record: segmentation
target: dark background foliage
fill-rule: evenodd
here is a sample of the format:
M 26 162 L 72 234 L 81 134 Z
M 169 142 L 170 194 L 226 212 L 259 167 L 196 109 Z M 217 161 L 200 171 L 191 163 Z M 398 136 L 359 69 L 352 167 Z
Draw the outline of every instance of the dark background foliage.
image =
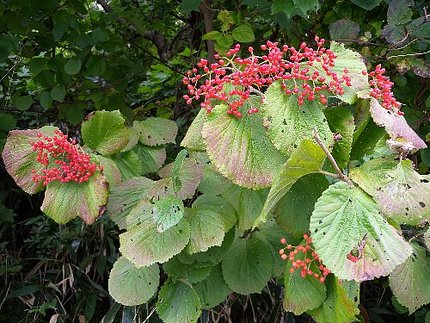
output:
M 181 82 L 183 75 L 201 57 L 212 59 L 215 51 L 223 52 L 236 42 L 246 48 L 250 45 L 258 47 L 265 39 L 298 46 L 303 40 L 311 43 L 314 35 L 343 42 L 361 53 L 369 66 L 384 65 L 395 84 L 394 90 L 410 124 L 429 141 L 430 125 L 430 8 L 425 0 L 341 0 L 337 1 L 299 0 L 161 0 L 157 1 L 135 0 L 0 0 L 0 148 L 4 143 L 8 131 L 17 128 L 34 128 L 48 124 L 55 124 L 71 136 L 79 139 L 79 125 L 87 113 L 98 109 L 120 110 L 130 123 L 148 116 L 161 116 L 174 119 L 180 128 L 178 142 L 198 110 L 187 106 L 182 98 L 185 90 Z M 65 225 L 58 225 L 40 213 L 41 195 L 29 196 L 21 191 L 7 174 L 1 163 L 0 200 L 0 322 L 45 322 L 142 321 L 150 315 L 149 322 L 159 322 L 151 304 L 138 307 L 123 307 L 113 301 L 107 293 L 107 281 L 110 269 L 118 256 L 118 229 L 106 216 L 90 227 L 77 220 Z M 202 322 L 301 322 L 312 320 L 306 317 L 295 317 L 282 311 L 282 289 L 272 281 L 262 295 L 241 296 L 231 295 L 221 306 L 203 313 Z M 423 308 L 411 316 L 393 299 L 386 280 L 362 284 L 361 317 L 364 322 L 424 321 L 427 309 Z M 415 158 L 420 172 L 427 173 L 430 166 L 430 149 L 425 149 Z M 171 146 L 170 160 L 178 147 Z

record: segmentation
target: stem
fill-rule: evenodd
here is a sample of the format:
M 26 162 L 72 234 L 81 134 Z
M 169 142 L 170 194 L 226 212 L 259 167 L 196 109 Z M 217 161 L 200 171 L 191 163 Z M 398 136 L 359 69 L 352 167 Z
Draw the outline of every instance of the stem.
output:
M 316 128 L 314 128 L 313 133 L 313 137 L 314 139 L 324 152 L 332 165 L 336 172 L 336 174 L 333 174 L 325 172 L 327 175 L 331 176 L 335 175 L 334 177 L 338 178 L 344 181 L 350 185 L 353 185 L 352 181 L 344 174 L 337 164 L 334 158 L 330 152 L 321 139 Z

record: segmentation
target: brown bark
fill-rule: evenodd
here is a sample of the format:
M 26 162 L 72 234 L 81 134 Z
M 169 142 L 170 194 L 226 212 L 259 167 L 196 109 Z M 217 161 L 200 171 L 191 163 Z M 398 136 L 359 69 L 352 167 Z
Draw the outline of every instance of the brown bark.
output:
M 205 27 L 205 31 L 206 33 L 210 32 L 214 30 L 213 25 L 213 12 L 211 7 L 212 1 L 210 0 L 203 0 L 200 5 L 200 10 L 203 16 L 204 23 Z M 215 57 L 214 59 L 215 51 L 214 42 L 211 40 L 206 40 L 207 49 L 208 55 L 208 59 L 211 63 L 215 62 Z

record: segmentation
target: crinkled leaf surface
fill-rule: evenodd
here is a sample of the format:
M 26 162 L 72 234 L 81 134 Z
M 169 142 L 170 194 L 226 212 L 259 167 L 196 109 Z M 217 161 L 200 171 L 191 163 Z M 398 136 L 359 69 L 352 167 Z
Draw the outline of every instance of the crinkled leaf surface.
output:
M 358 187 L 350 186 L 344 182 L 339 182 L 330 186 L 317 201 L 310 220 L 310 230 L 315 250 L 328 268 L 340 279 L 364 281 L 390 274 L 395 268 L 406 260 L 412 252 L 412 248 L 382 216 L 376 202 Z M 358 247 L 363 242 L 365 242 L 361 257 L 356 263 L 347 259 L 347 255 Z
M 413 144 L 417 150 L 428 147 L 425 143 L 408 124 L 405 118 L 393 112 L 382 107 L 379 102 L 375 99 L 371 97 L 370 109 L 371 115 L 375 123 L 380 127 L 384 127 L 386 131 L 392 139 L 397 140 L 409 142 Z
M 156 306 L 157 313 L 163 322 L 168 323 L 172 323 L 185 322 L 189 323 L 196 322 L 200 316 L 201 312 L 201 305 L 200 300 L 197 294 L 190 284 L 186 281 L 179 280 L 175 281 L 169 281 L 163 285 L 159 292 L 158 300 Z
M 185 279 L 194 284 L 203 280 L 207 278 L 211 271 L 212 266 L 202 267 L 198 267 L 191 264 L 185 264 L 180 261 L 177 256 L 175 256 L 167 262 L 163 264 L 163 268 L 166 273 L 174 280 L 181 279 Z
M 209 309 L 214 307 L 224 301 L 231 291 L 223 280 L 221 266 L 217 265 L 218 266 L 213 267 L 211 271 L 209 276 L 204 280 L 194 285 L 194 288 L 200 298 L 203 309 Z
M 82 123 L 81 129 L 83 141 L 87 146 L 103 155 L 111 155 L 120 151 L 126 146 L 129 140 L 130 130 L 125 125 L 125 120 L 119 111 L 107 111 L 103 110 L 94 112 L 88 116 L 87 120 Z
M 286 96 L 279 83 L 273 83 L 266 92 L 264 103 L 261 107 L 264 116 L 268 123 L 267 133 L 274 146 L 284 154 L 290 156 L 296 149 L 303 139 L 311 139 L 314 129 L 317 129 L 320 136 L 324 143 L 329 147 L 333 142 L 332 134 L 322 109 L 324 107 L 319 103 L 315 101 L 305 101 L 303 105 L 299 106 L 295 95 Z
M 278 203 L 274 211 L 275 218 L 280 227 L 289 233 L 296 237 L 303 237 L 303 234 L 309 230 L 309 220 L 315 206 L 317 199 L 321 196 L 322 192 L 328 188 L 329 184 L 325 176 L 320 174 L 309 174 L 299 179 L 284 196 Z
M 343 106 L 328 108 L 324 111 L 331 129 L 335 133 L 340 134 L 342 138 L 334 144 L 332 154 L 336 161 L 339 167 L 342 169 L 346 167 L 349 161 L 352 148 L 353 137 L 355 126 L 354 122 L 354 118 L 351 112 Z
M 201 109 L 197 115 L 188 129 L 186 134 L 184 138 L 181 143 L 181 146 L 186 148 L 190 150 L 199 151 L 205 151 L 205 144 L 202 136 L 203 126 L 207 119 L 207 112 L 205 109 Z
M 351 299 L 347 295 L 340 282 L 334 275 L 329 275 L 326 280 L 327 293 L 327 297 L 323 304 L 318 308 L 309 312 L 309 313 L 317 322 L 326 323 L 324 322 L 337 323 L 347 323 L 356 321 L 356 315 L 359 314 L 359 310 Z
M 134 207 L 136 207 L 141 200 L 147 199 L 149 188 L 153 185 L 153 181 L 144 177 L 136 177 L 123 182 L 114 187 L 110 192 L 107 209 L 113 221 L 123 230 L 126 226 L 126 217 Z
M 402 264 L 394 270 L 389 277 L 390 287 L 400 304 L 408 308 L 410 314 L 412 313 L 423 305 L 430 303 L 430 258 L 425 249 L 416 244 L 413 245 L 414 250 L 413 254 Z
M 41 181 L 37 182 L 37 183 L 32 180 L 33 175 L 31 170 L 35 170 L 38 174 L 46 167 L 36 161 L 37 153 L 33 151 L 31 143 L 40 140 L 37 136 L 39 132 L 46 136 L 52 137 L 57 129 L 59 128 L 47 126 L 39 129 L 29 130 L 14 130 L 10 131 L 2 153 L 2 157 L 6 170 L 13 178 L 18 186 L 26 192 L 30 194 L 36 193 L 44 189 Z
M 102 215 L 108 200 L 109 186 L 104 176 L 97 172 L 90 177 L 89 181 L 81 183 L 72 182 L 63 183 L 56 181 L 51 182 L 47 185 L 44 200 L 41 209 L 44 213 L 59 223 L 65 223 L 76 217 L 80 217 L 88 224 L 92 224 L 98 217 Z
M 322 149 L 310 140 L 306 139 L 302 141 L 297 149 L 286 162 L 274 180 L 260 215 L 255 222 L 253 227 L 257 227 L 260 222 L 266 221 L 268 215 L 278 202 L 290 189 L 297 180 L 303 176 L 313 173 L 315 173 L 322 169 L 325 157 L 326 157 Z
M 154 296 L 158 288 L 160 278 L 158 265 L 154 265 L 147 267 L 142 267 L 138 268 L 132 263 L 124 257 L 120 257 L 115 263 L 110 273 L 108 283 L 109 293 L 116 302 L 128 306 L 136 306 L 147 302 L 150 298 Z
M 273 266 L 273 260 L 270 248 L 268 244 L 262 236 L 257 233 L 255 233 L 246 239 L 236 236 L 235 240 L 223 259 L 222 264 L 222 270 L 224 279 L 230 289 L 240 294 L 246 295 L 252 293 L 260 293 L 271 277 Z
M 281 155 L 275 148 L 267 137 L 261 120 L 259 114 L 244 115 L 242 118 L 236 118 L 231 116 L 226 113 L 227 107 L 224 105 L 218 105 L 212 111 L 204 125 L 202 134 L 206 144 L 208 154 L 211 161 L 217 169 L 217 170 L 236 184 L 247 188 L 256 189 L 262 188 L 270 186 L 272 180 L 278 167 L 285 161 Z
M 415 171 L 411 160 L 407 159 L 398 162 L 381 158 L 372 160 L 351 172 L 350 176 L 356 183 L 376 200 L 380 208 L 385 216 L 393 218 L 396 222 L 415 225 L 419 223 L 430 219 L 430 175 L 421 175 Z
M 170 143 L 174 143 L 178 129 L 178 128 L 175 122 L 167 119 L 161 118 L 151 117 L 141 121 L 134 121 L 133 126 L 139 133 L 139 141 L 143 144 L 149 146 L 156 146 L 165 144 Z
M 131 224 L 125 233 L 120 234 L 120 251 L 122 255 L 131 261 L 137 266 L 148 266 L 158 262 L 163 263 L 184 249 L 188 242 L 190 237 L 190 225 L 186 219 L 182 218 L 180 222 L 166 231 L 160 233 L 157 229 L 158 225 L 152 218 L 146 215 L 148 211 L 148 203 L 143 202 L 133 209 L 127 217 L 127 221 Z
M 140 161 L 142 170 L 142 175 L 145 175 L 149 173 L 155 173 L 161 168 L 164 163 L 166 159 L 166 148 L 163 146 L 151 147 L 143 145 L 139 143 L 132 149 L 137 155 Z
M 182 200 L 174 196 L 168 196 L 155 201 L 155 202 L 151 212 L 153 217 L 157 224 L 157 229 L 159 232 L 163 232 L 177 224 L 181 220 L 185 213 L 184 206 Z
M 326 297 L 326 288 L 324 284 L 312 276 L 301 277 L 300 270 L 296 270 L 292 273 L 290 273 L 290 268 L 292 268 L 292 263 L 289 259 L 286 266 L 284 281 L 284 297 L 283 304 L 284 308 L 287 312 L 291 312 L 296 315 L 300 315 L 307 311 L 319 307 L 324 301 Z M 318 268 L 314 263 L 309 267 L 313 272 L 321 274 Z M 296 256 L 296 259 L 304 259 L 303 254 Z
M 143 172 L 141 162 L 137 154 L 134 151 L 130 150 L 129 151 L 118 153 L 110 156 L 112 160 L 116 163 L 120 171 L 123 180 L 127 180 L 135 177 L 143 175 Z

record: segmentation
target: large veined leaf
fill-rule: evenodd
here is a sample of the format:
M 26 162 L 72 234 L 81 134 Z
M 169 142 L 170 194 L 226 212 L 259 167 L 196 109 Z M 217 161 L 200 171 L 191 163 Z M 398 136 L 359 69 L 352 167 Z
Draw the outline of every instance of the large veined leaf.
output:
M 389 277 L 390 286 L 399 303 L 408 308 L 410 314 L 412 313 L 423 305 L 430 303 L 430 258 L 425 249 L 416 244 L 413 245 L 414 250 L 413 254 L 402 264 L 393 271 Z
M 151 147 L 143 145 L 139 143 L 132 149 L 137 155 L 140 160 L 142 169 L 142 175 L 145 175 L 149 173 L 154 173 L 158 171 L 166 160 L 166 148 L 163 146 Z
M 223 194 L 232 190 L 233 186 L 234 188 L 239 187 L 234 184 L 229 180 L 217 171 L 215 169 L 212 164 L 206 164 L 204 167 L 204 172 L 202 180 L 198 188 L 199 191 L 205 194 L 213 194 L 213 192 L 217 192 L 217 194 Z
M 190 226 L 186 219 L 182 218 L 180 222 L 166 231 L 160 233 L 157 229 L 158 225 L 151 217 L 147 216 L 148 212 L 148 202 L 143 201 L 131 211 L 127 218 L 130 224 L 127 231 L 120 235 L 120 251 L 122 255 L 131 261 L 137 266 L 148 266 L 158 262 L 162 263 L 166 261 L 183 250 L 187 244 L 190 238 Z
M 262 112 L 267 122 L 267 133 L 274 146 L 284 154 L 290 156 L 296 149 L 303 139 L 311 139 L 315 128 L 317 129 L 320 136 L 327 147 L 333 144 L 333 136 L 323 112 L 321 104 L 315 101 L 306 101 L 303 105 L 299 106 L 295 95 L 286 96 L 279 83 L 275 83 L 270 86 L 265 95 L 264 103 L 262 106 Z
M 36 161 L 37 153 L 32 149 L 31 142 L 35 142 L 39 140 L 37 134 L 41 133 L 45 136 L 54 136 L 54 131 L 59 128 L 47 126 L 39 129 L 29 130 L 14 130 L 10 131 L 2 153 L 2 157 L 6 170 L 13 178 L 18 186 L 26 192 L 30 194 L 36 193 L 44 189 L 44 187 L 41 180 L 37 183 L 32 180 L 33 175 L 32 171 L 39 173 L 46 167 Z
M 202 136 L 203 126 L 207 119 L 207 112 L 205 109 L 201 109 L 197 115 L 188 129 L 186 134 L 184 138 L 181 143 L 181 146 L 186 148 L 190 150 L 199 151 L 205 151 L 205 144 Z
M 362 131 L 360 135 L 356 139 L 352 148 L 351 155 L 351 160 L 360 161 L 365 161 L 370 159 L 374 155 L 378 155 L 380 149 L 383 144 L 386 147 L 386 139 L 388 139 L 387 135 L 384 129 L 379 127 L 370 119 L 366 126 Z
M 144 177 L 136 177 L 123 182 L 114 187 L 110 192 L 107 209 L 112 220 L 123 230 L 126 226 L 126 217 L 134 207 L 136 207 L 141 200 L 147 199 L 149 188 L 153 186 L 153 181 Z
M 175 122 L 167 119 L 161 118 L 150 117 L 142 121 L 134 121 L 133 126 L 139 134 L 139 141 L 143 144 L 149 146 L 156 146 L 165 144 L 170 143 L 174 143 L 178 129 L 178 128 Z
M 124 152 L 118 153 L 109 157 L 116 163 L 120 171 L 122 179 L 126 180 L 143 175 L 143 171 L 142 167 L 141 162 L 137 154 L 134 151 L 130 150 Z
M 178 280 L 176 281 L 169 281 L 163 285 L 160 290 L 156 307 L 157 314 L 163 322 L 168 323 L 186 322 L 189 323 L 196 322 L 200 316 L 201 312 L 201 305 L 200 300 L 197 294 L 190 284 L 190 283 L 184 280 Z
M 392 139 L 406 142 L 410 142 L 416 149 L 426 148 L 428 146 L 425 143 L 408 124 L 405 118 L 393 112 L 382 107 L 379 102 L 375 99 L 371 97 L 370 109 L 371 115 L 375 123 L 379 126 L 384 127 L 386 131 Z
M 329 275 L 326 280 L 327 293 L 327 297 L 321 306 L 316 309 L 308 312 L 319 323 L 323 323 L 327 322 L 334 323 L 347 323 L 356 321 L 356 315 L 360 314 L 357 307 L 347 294 L 339 280 L 333 275 Z
M 103 110 L 94 112 L 87 117 L 87 120 L 82 123 L 81 129 L 83 141 L 87 146 L 103 155 L 111 155 L 120 151 L 126 146 L 129 140 L 130 130 L 125 125 L 125 120 L 119 111 L 107 111 Z
M 109 294 L 113 297 L 116 302 L 128 306 L 136 306 L 147 302 L 150 298 L 154 296 L 158 288 L 160 278 L 158 265 L 154 265 L 147 267 L 142 267 L 138 268 L 132 263 L 124 257 L 120 257 L 115 263 L 110 273 L 108 282 Z
M 269 280 L 271 276 L 273 265 L 273 260 L 270 248 L 264 238 L 257 233 L 253 233 L 249 238 L 242 238 L 237 236 L 229 250 L 226 254 L 222 262 L 222 270 L 224 279 L 230 289 L 240 294 L 246 295 L 252 293 L 260 293 Z
M 92 224 L 97 218 L 103 214 L 108 198 L 108 184 L 105 177 L 99 173 L 94 173 L 87 182 L 80 183 L 72 182 L 62 183 L 58 181 L 54 181 L 49 183 L 46 188 L 45 197 L 41 209 L 45 214 L 54 220 L 59 223 L 65 223 L 76 217 L 80 217 L 88 224 Z
M 328 188 L 329 184 L 325 176 L 320 174 L 309 174 L 299 179 L 284 196 L 278 203 L 274 211 L 275 218 L 280 227 L 289 233 L 296 237 L 303 237 L 304 233 L 308 232 L 309 228 L 309 220 L 314 208 L 316 202 L 323 192 Z
M 209 276 L 204 280 L 194 285 L 194 288 L 200 298 L 203 309 L 209 309 L 214 307 L 224 301 L 231 291 L 223 280 L 221 266 L 217 265 L 218 266 L 213 267 L 211 271 Z
M 412 252 L 412 248 L 400 235 L 382 216 L 376 202 L 358 187 L 351 186 L 344 182 L 339 182 L 330 186 L 322 195 L 317 202 L 310 221 L 310 230 L 315 249 L 326 266 L 340 279 L 363 281 L 390 274 L 395 268 L 406 260 Z M 359 259 L 355 262 L 347 258 L 349 254 L 357 254 Z
M 429 227 L 424 235 L 424 242 L 428 250 L 430 250 L 430 227 Z
M 284 281 L 284 296 L 283 305 L 285 310 L 293 313 L 296 315 L 300 315 L 307 311 L 319 307 L 324 301 L 326 297 L 326 286 L 313 276 L 307 276 L 302 278 L 300 274 L 300 269 L 296 269 L 293 273 L 290 273 L 290 268 L 292 268 L 292 261 L 288 260 L 286 267 Z M 314 263 L 309 268 L 315 273 L 321 274 L 318 268 Z M 304 260 L 304 254 L 296 255 L 296 259 Z
M 349 161 L 352 148 L 353 137 L 354 133 L 355 126 L 354 122 L 354 118 L 351 112 L 343 106 L 338 106 L 340 107 L 335 107 L 326 109 L 325 112 L 330 128 L 333 132 L 341 135 L 341 139 L 335 143 L 333 147 L 332 154 L 336 161 L 339 167 L 342 169 L 346 167 Z
M 182 200 L 174 196 L 167 196 L 156 201 L 151 211 L 153 217 L 157 224 L 157 229 L 159 232 L 163 232 L 177 224 L 181 220 L 185 213 L 184 206 Z
M 98 155 L 94 157 L 99 161 L 99 163 L 102 168 L 102 173 L 106 178 L 109 184 L 109 188 L 111 189 L 116 185 L 120 183 L 122 179 L 121 177 L 121 173 L 117 165 L 111 158 Z
M 393 218 L 396 222 L 415 225 L 419 223 L 430 219 L 430 175 L 421 175 L 415 171 L 411 160 L 406 159 L 399 162 L 380 158 L 372 160 L 358 168 L 353 170 L 350 175 L 352 180 L 356 183 L 376 200 L 380 208 L 385 216 Z
M 287 161 L 279 173 L 274 180 L 263 208 L 260 215 L 254 223 L 254 227 L 257 227 L 260 222 L 265 222 L 270 211 L 274 208 L 277 203 L 290 189 L 297 180 L 303 176 L 320 171 L 321 170 L 326 156 L 321 148 L 312 142 L 311 140 L 305 139 L 300 144 L 300 145 Z
M 203 280 L 207 278 L 211 272 L 211 266 L 201 267 L 193 266 L 193 264 L 185 264 L 181 262 L 177 256 L 175 256 L 167 262 L 163 264 L 163 268 L 166 273 L 174 280 L 181 279 L 185 279 L 194 284 Z
M 204 125 L 202 135 L 205 141 L 209 157 L 216 169 L 236 184 L 247 188 L 256 189 L 262 188 L 270 186 L 277 168 L 284 162 L 284 158 L 275 148 L 267 137 L 261 120 L 259 114 L 246 115 L 241 118 L 237 118 L 230 116 L 225 112 L 227 108 L 225 105 L 218 105 L 212 111 Z

